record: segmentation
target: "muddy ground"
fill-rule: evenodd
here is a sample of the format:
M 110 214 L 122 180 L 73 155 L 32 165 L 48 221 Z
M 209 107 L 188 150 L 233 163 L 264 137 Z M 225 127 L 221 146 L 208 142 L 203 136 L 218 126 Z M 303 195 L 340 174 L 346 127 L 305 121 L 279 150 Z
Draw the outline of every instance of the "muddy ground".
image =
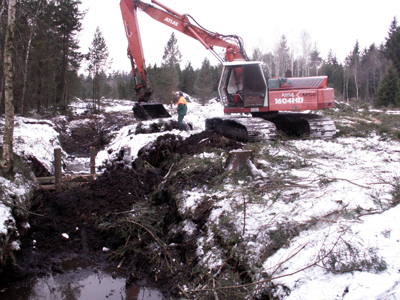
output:
M 6 287 L 8 283 L 32 276 L 41 276 L 54 272 L 63 272 L 60 266 L 62 261 L 74 256 L 85 256 L 104 264 L 119 265 L 126 272 L 127 284 L 145 280 L 149 284 L 156 284 L 166 294 L 171 297 L 180 295 L 179 284 L 193 278 L 192 269 L 195 265 L 196 236 L 189 239 L 176 229 L 183 218 L 178 213 L 174 196 L 183 186 L 179 184 L 179 178 L 164 178 L 174 167 L 173 161 L 184 155 L 192 155 L 203 152 L 207 149 L 220 148 L 230 150 L 241 148 L 242 144 L 227 139 L 219 135 L 204 131 L 183 140 L 179 137 L 169 133 L 157 138 L 154 144 L 141 150 L 137 160 L 128 165 L 123 162 L 121 153 L 120 158 L 115 161 L 93 182 L 81 187 L 57 193 L 41 190 L 36 191 L 29 218 L 30 230 L 20 232 L 25 232 L 17 259 L 17 264 L 0 274 L 0 289 Z M 75 130 L 81 134 L 62 135 L 63 149 L 70 154 L 87 155 L 89 146 L 104 147 L 112 128 L 124 125 L 115 121 L 115 117 L 111 117 L 109 126 L 94 127 L 90 130 Z M 194 186 L 208 182 L 206 177 L 219 175 L 198 173 L 184 184 Z M 206 223 L 210 210 L 206 203 L 196 221 L 199 230 Z M 110 250 L 105 252 L 105 247 Z

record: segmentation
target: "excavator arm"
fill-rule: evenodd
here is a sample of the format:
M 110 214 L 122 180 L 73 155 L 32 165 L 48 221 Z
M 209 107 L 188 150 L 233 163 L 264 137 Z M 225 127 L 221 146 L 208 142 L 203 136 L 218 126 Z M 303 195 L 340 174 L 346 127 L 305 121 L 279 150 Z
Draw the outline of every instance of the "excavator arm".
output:
M 139 0 L 121 0 L 120 5 L 125 30 L 128 41 L 128 53 L 132 66 L 132 74 L 136 80 L 136 85 L 135 89 L 139 96 L 139 101 L 148 101 L 151 96 L 141 40 L 137 17 L 137 10 L 143 11 L 156 20 L 198 41 L 208 50 L 221 61 L 249 60 L 244 50 L 243 43 L 240 37 L 233 35 L 222 35 L 212 32 L 190 22 L 190 18 L 195 22 L 189 15 L 181 14 L 167 7 L 156 0 L 151 1 L 160 7 L 156 7 Z M 226 50 L 225 58 L 221 58 L 214 50 L 214 46 L 225 48 Z

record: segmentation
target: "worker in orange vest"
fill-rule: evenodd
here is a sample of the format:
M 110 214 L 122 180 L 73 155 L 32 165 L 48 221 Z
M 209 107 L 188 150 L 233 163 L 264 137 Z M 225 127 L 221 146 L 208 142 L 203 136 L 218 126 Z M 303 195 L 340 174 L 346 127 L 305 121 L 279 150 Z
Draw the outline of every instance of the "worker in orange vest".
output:
M 183 94 L 180 90 L 179 95 L 179 99 L 177 105 L 178 118 L 179 128 L 181 130 L 188 130 L 188 125 L 186 125 L 183 121 L 184 116 L 187 114 L 187 102 L 183 96 Z

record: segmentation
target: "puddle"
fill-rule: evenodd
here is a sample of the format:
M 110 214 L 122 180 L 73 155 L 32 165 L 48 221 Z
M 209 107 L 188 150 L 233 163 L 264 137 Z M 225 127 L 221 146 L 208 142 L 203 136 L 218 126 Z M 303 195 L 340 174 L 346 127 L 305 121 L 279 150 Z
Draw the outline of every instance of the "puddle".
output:
M 4 292 L 0 292 L 0 298 L 3 300 L 93 300 L 103 299 L 108 300 L 112 299 L 119 300 L 163 300 L 162 294 L 155 289 L 133 285 L 129 286 L 125 286 L 125 277 L 113 270 L 101 268 L 94 266 L 91 261 L 75 259 L 65 263 L 63 266 L 64 273 L 33 279 L 28 282 L 20 283 L 8 287 Z
M 66 158 L 66 162 L 65 163 L 66 165 L 64 171 L 64 176 L 65 174 L 72 175 L 85 174 L 89 174 L 90 172 L 90 158 L 88 157 L 80 157 L 70 156 Z

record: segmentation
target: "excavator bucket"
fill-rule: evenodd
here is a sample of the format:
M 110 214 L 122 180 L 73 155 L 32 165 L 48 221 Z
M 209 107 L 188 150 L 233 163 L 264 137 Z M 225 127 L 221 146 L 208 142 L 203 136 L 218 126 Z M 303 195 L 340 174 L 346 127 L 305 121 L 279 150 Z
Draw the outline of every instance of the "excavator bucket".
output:
M 171 117 L 171 116 L 162 104 L 158 103 L 147 103 L 139 104 L 141 103 L 136 103 L 133 108 L 134 117 L 139 120 L 148 120 L 162 118 L 166 118 Z

